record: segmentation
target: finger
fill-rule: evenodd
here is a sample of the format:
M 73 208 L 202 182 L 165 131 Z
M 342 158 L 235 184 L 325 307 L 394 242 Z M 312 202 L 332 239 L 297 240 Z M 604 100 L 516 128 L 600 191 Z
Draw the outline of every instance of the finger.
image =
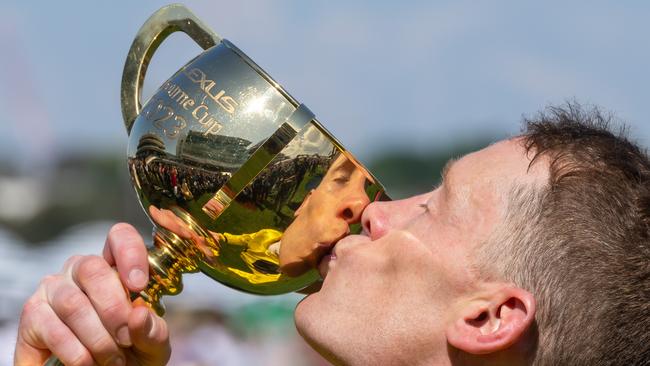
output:
M 105 327 L 87 296 L 73 282 L 62 279 L 48 283 L 44 291 L 48 303 L 56 316 L 62 321 L 78 340 L 99 364 L 124 364 L 124 356 L 114 339 Z
M 43 365 L 48 358 L 50 357 L 51 353 L 44 344 L 43 349 L 37 348 L 33 346 L 23 338 L 20 333 L 17 338 L 15 351 L 14 356 L 14 361 L 15 365 Z
M 104 257 L 109 264 L 116 266 L 121 280 L 131 292 L 138 292 L 144 289 L 148 281 L 148 275 L 149 267 L 146 248 L 142 238 L 132 225 L 120 223 L 113 226 L 108 233 L 104 250 Z
M 74 334 L 58 317 L 46 301 L 39 298 L 34 297 L 25 304 L 21 318 L 14 359 L 14 365 L 42 365 L 52 353 L 66 365 L 93 365 L 94 361 L 91 355 Z
M 182 238 L 188 239 L 192 238 L 193 234 L 192 231 L 187 228 L 183 221 L 175 215 L 172 211 L 165 209 L 159 209 L 152 205 L 149 209 L 150 214 L 154 222 L 160 226 L 176 234 Z
M 163 213 L 165 222 L 169 225 L 169 230 L 175 233 L 183 238 L 190 239 L 195 235 L 180 218 L 174 214 L 171 210 L 164 209 L 160 211 Z
M 102 257 L 95 256 L 86 256 L 81 259 L 70 268 L 69 276 L 79 287 L 78 291 L 82 293 L 83 297 L 88 303 L 100 322 L 116 342 L 124 347 L 130 346 L 131 342 L 128 327 L 128 318 L 132 308 L 131 304 L 117 274 Z
M 85 256 L 79 255 L 73 255 L 64 262 L 62 273 L 68 272 L 72 266 L 76 264 L 79 260 L 80 260 Z
M 51 353 L 47 348 L 40 335 L 40 329 L 35 329 L 34 325 L 46 326 L 45 322 L 34 322 L 34 318 L 40 315 L 36 313 L 41 311 L 40 307 L 42 302 L 35 294 L 33 296 L 25 302 L 21 315 L 19 326 L 14 359 L 16 365 L 40 365 L 49 357 Z M 46 277 L 41 283 L 45 282 L 50 279 Z
M 158 316 L 148 306 L 135 306 L 129 318 L 129 327 L 133 344 L 133 353 L 143 365 L 159 365 L 166 364 L 171 354 L 168 328 L 166 323 L 162 318 Z
M 108 238 L 107 238 L 104 246 L 102 251 L 102 255 L 106 262 L 111 266 L 116 266 L 116 263 L 114 258 L 111 252 L 111 249 L 108 243 Z

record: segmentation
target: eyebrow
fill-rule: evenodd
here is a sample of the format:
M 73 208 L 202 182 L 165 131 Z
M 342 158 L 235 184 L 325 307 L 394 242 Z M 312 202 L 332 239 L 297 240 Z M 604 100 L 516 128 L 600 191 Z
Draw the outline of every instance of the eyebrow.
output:
M 341 163 L 340 162 L 338 166 L 331 166 L 330 169 L 333 167 L 333 171 L 335 172 L 340 171 L 352 171 L 356 169 L 356 165 L 349 160 L 347 159 Z
M 339 165 L 334 165 L 334 164 L 329 167 L 326 173 L 324 178 L 326 177 L 330 177 L 334 174 L 339 172 L 342 173 L 346 174 L 351 175 L 353 171 L 357 168 L 355 164 L 348 159 L 347 158 L 341 162 L 337 162 L 335 163 Z
M 448 176 L 450 171 L 458 160 L 457 158 L 450 158 L 445 165 L 442 170 L 441 177 L 441 184 L 444 184 L 445 181 L 448 180 Z
M 449 183 L 449 178 L 451 170 L 456 163 L 460 159 L 456 158 L 450 158 L 442 169 L 440 185 L 444 192 L 446 197 L 452 197 L 455 191 Z

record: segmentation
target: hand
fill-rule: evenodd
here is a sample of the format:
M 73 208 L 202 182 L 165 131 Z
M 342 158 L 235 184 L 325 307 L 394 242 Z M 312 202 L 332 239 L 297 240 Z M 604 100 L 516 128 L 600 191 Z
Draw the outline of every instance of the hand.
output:
M 165 321 L 144 305 L 130 302 L 125 289 L 135 292 L 141 291 L 147 284 L 149 269 L 146 251 L 142 238 L 133 227 L 127 224 L 117 224 L 110 229 L 102 256 L 74 256 L 67 260 L 61 273 L 45 277 L 36 291 L 24 305 L 19 326 L 14 365 L 41 365 L 53 354 L 67 365 L 164 365 L 170 357 L 168 330 Z

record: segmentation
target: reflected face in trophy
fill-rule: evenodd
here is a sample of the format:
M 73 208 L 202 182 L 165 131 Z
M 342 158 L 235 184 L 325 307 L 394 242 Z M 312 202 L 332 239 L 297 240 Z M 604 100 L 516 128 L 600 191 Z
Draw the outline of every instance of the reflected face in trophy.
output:
M 295 212 L 295 219 L 286 230 L 281 240 L 280 255 L 280 263 L 281 271 L 290 276 L 298 276 L 310 269 L 317 267 L 320 258 L 328 252 L 337 241 L 349 233 L 349 225 L 359 222 L 363 210 L 370 202 L 365 190 L 365 186 L 367 181 L 363 171 L 345 156 L 341 154 L 333 163 L 318 186 L 310 192 Z

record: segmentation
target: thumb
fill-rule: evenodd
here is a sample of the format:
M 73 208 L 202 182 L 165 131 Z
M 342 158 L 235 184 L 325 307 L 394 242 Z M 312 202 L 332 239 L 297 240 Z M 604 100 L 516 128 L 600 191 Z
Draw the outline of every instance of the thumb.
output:
M 147 306 L 136 306 L 130 314 L 128 324 L 133 345 L 132 352 L 139 364 L 145 366 L 154 366 L 165 365 L 170 357 L 171 351 L 169 341 L 169 332 L 166 322 Z

